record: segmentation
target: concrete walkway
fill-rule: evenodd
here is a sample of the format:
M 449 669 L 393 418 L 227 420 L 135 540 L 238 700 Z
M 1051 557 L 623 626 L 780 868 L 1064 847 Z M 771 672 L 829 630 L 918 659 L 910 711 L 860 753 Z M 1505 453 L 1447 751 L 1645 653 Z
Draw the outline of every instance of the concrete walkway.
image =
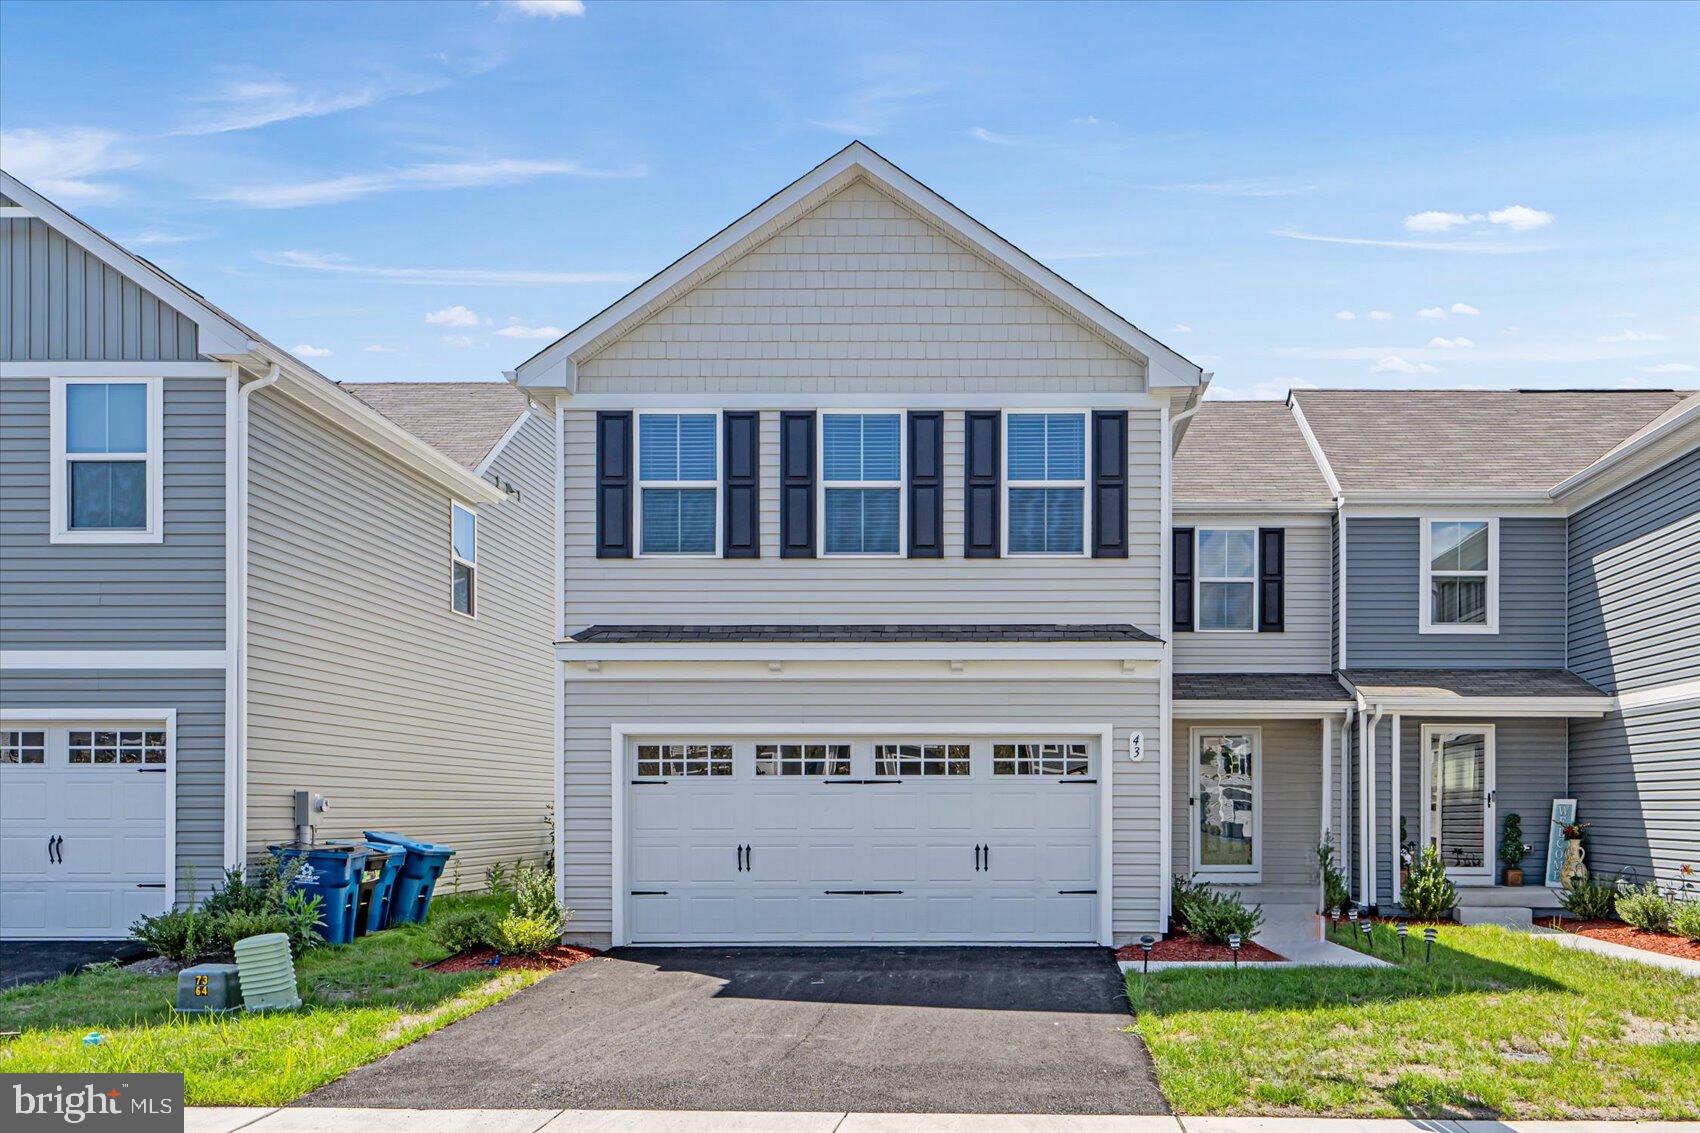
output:
M 1331 941 L 1326 930 L 1326 922 L 1315 914 L 1309 905 L 1266 905 L 1264 909 L 1264 924 L 1254 938 L 1257 943 L 1285 957 L 1290 964 L 1351 967 L 1389 967 L 1386 961 Z M 1232 963 L 1161 961 L 1153 960 L 1148 967 L 1152 972 L 1173 968 L 1231 967 Z M 1120 961 L 1123 972 L 1142 970 L 1141 961 Z M 1279 968 L 1285 966 L 1274 962 L 1256 963 L 1242 961 L 1242 966 Z M 1343 939 L 1349 928 L 1343 921 L 1338 931 Z
M 192 1108 L 187 1111 L 186 1133 L 499 1133 L 1584 1133 L 1608 1129 L 1639 1133 L 1694 1133 L 1695 1125 L 1677 1122 L 1565 1122 L 1414 1119 L 1352 1119 L 1081 1115 L 891 1114 L 887 1113 L 518 1109 L 502 1110 L 429 1110 L 298 1108 L 282 1109 Z
M 1700 961 L 1622 945 L 1614 942 L 1557 930 L 1535 929 L 1536 934 L 1561 946 L 1677 971 L 1694 978 L 1700 978 Z

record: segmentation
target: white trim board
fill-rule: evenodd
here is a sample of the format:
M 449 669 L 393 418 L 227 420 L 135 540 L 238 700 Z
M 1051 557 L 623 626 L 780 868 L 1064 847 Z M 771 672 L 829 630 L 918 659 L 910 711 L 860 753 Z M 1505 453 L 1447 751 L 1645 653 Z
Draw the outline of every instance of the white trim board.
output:
M 14 671 L 43 670 L 175 670 L 181 671 L 226 669 L 228 656 L 226 650 L 179 650 L 171 649 L 137 650 L 106 649 L 98 650 L 0 650 L 0 670 Z
M 673 661 L 820 661 L 857 662 L 899 660 L 1044 660 L 1061 661 L 1104 660 L 1160 662 L 1165 646 L 1159 642 L 963 642 L 834 642 L 604 643 L 557 642 L 556 657 L 562 662 Z
M 687 660 L 649 661 L 614 660 L 570 661 L 562 663 L 562 680 L 574 682 L 788 680 L 854 682 L 905 680 L 1058 682 L 1101 681 L 1150 681 L 1159 679 L 1157 661 L 1073 660 L 879 660 L 874 664 L 825 660 L 768 660 L 757 657 L 740 660 L 695 661 Z
M 1174 700 L 1172 704 L 1172 715 L 1177 718 L 1202 719 L 1214 718 L 1229 719 L 1331 719 L 1351 711 L 1354 703 L 1350 700 L 1330 701 L 1286 701 L 1224 700 Z

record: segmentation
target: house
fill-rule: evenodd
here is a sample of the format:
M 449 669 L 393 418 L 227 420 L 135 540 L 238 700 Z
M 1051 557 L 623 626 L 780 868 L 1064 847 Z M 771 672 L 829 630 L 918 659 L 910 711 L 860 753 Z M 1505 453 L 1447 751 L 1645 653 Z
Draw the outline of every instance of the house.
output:
M 396 828 L 456 846 L 471 885 L 491 862 L 545 854 L 555 727 L 551 608 L 555 490 L 553 424 L 503 383 L 340 387 L 8 175 L 0 175 L 0 727 L 0 937 L 118 938 L 138 916 L 205 895 L 222 870 L 295 835 L 294 791 L 306 789 L 329 803 L 313 816 L 319 838 L 357 836 L 363 828 Z

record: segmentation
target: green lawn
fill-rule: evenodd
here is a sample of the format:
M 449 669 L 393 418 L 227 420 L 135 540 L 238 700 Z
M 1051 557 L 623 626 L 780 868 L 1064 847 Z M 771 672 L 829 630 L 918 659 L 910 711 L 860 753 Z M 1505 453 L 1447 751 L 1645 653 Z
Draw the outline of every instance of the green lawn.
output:
M 1430 963 L 1423 963 L 1420 933 L 1413 934 L 1406 963 L 1387 969 L 1318 968 L 1164 971 L 1143 982 L 1135 970 L 1127 980 L 1138 1032 L 1151 1049 L 1165 1094 L 1179 1113 L 1360 1116 L 1574 1118 L 1700 1118 L 1700 982 L 1670 971 L 1565 948 L 1528 934 L 1480 926 L 1442 928 Z M 1376 954 L 1397 956 L 1396 938 L 1389 929 L 1376 928 Z
M 190 1105 L 274 1105 L 284 1103 L 538 981 L 543 973 L 507 970 L 446 975 L 417 969 L 416 961 L 434 962 L 445 957 L 420 926 L 408 925 L 363 938 L 346 947 L 313 949 L 296 962 L 304 1009 L 293 1013 L 215 1018 L 173 1016 L 176 976 L 145 976 L 114 970 L 99 970 L 0 993 L 0 1031 L 23 1031 L 19 1037 L 0 1041 L 0 1072 L 102 1071 L 115 1072 L 183 1072 Z M 440 897 L 433 904 L 433 916 L 452 907 L 492 901 L 483 897 Z M 81 1041 L 91 1031 L 100 1031 L 106 1041 L 90 1048 Z

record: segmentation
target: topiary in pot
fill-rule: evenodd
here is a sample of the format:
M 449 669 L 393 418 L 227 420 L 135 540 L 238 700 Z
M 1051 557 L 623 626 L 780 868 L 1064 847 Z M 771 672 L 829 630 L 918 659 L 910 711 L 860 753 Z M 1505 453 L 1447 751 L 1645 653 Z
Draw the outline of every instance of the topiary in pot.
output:
M 1499 849 L 1500 858 L 1505 867 L 1504 884 L 1509 887 L 1520 887 L 1523 883 L 1523 873 L 1521 863 L 1528 850 L 1523 841 L 1520 814 L 1511 813 L 1506 816 L 1502 838 Z
M 1410 874 L 1408 882 L 1401 894 L 1401 900 L 1407 912 L 1418 921 L 1432 921 L 1445 919 L 1457 903 L 1457 888 L 1446 876 L 1444 864 L 1434 846 L 1424 846 Z

